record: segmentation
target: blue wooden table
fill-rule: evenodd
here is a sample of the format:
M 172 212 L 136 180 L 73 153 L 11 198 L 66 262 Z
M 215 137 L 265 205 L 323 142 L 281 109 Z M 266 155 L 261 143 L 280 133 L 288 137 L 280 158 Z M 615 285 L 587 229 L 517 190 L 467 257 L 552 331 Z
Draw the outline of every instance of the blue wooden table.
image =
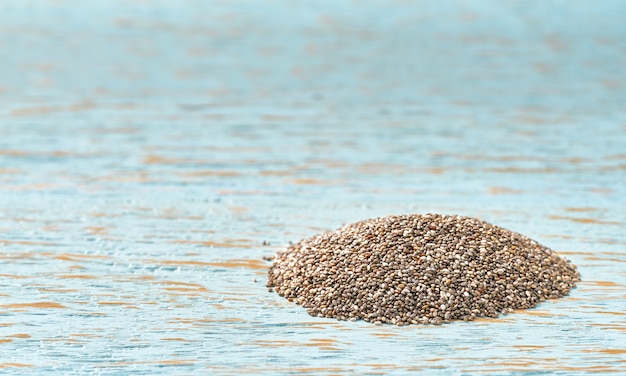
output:
M 616 374 L 626 372 L 626 7 L 624 1 L 360 1 L 164 1 L 17 1 L 0 1 L 0 374 L 406 374 L 420 371 L 429 374 Z M 526 235 L 555 250 L 578 266 L 583 279 L 568 297 L 494 319 L 444 325 L 400 327 L 315 318 L 265 287 L 269 256 L 289 243 L 347 223 L 391 213 L 452 213 L 476 217 Z

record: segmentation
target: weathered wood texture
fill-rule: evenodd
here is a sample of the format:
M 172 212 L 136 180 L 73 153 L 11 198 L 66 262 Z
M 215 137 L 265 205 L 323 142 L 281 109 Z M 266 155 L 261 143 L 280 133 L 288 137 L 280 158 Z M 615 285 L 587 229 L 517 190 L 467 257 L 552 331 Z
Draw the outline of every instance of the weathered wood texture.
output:
M 621 1 L 363 1 L 76 1 L 0 1 L 0 374 L 155 374 L 404 373 L 424 370 L 432 374 L 625 372 L 626 249 L 626 4 Z M 392 327 L 315 318 L 265 288 L 268 262 L 261 260 L 289 242 L 350 222 L 381 215 L 416 212 L 455 213 L 479 218 L 526 235 L 561 253 L 579 267 L 583 280 L 570 296 L 496 319 L 437 326 Z

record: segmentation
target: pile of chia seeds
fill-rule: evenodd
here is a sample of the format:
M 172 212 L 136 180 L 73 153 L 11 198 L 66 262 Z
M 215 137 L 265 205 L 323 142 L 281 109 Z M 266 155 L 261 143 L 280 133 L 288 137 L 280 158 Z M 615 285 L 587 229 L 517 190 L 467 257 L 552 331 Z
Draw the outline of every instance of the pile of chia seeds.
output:
M 269 271 L 268 285 L 280 295 L 304 307 L 313 316 L 350 320 L 363 320 L 377 324 L 387 323 L 399 325 L 418 324 L 438 324 L 455 320 L 473 320 L 478 317 L 497 317 L 499 313 L 534 307 L 541 301 L 566 296 L 580 278 L 575 266 L 546 247 L 522 235 L 474 218 L 451 215 L 423 214 L 380 217 L 359 222 L 303 240 L 278 253 Z

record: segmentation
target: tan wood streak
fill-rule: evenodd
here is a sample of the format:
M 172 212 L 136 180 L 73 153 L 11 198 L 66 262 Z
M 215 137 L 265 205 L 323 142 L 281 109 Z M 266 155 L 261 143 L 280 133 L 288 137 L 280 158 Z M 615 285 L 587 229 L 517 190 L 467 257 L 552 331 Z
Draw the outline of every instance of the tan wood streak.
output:
M 16 363 L 11 362 L 9 363 L 0 363 L 0 368 L 18 368 L 29 367 L 33 367 L 33 365 L 32 364 Z
M 67 308 L 67 307 L 58 303 L 52 302 L 36 302 L 32 303 L 20 303 L 6 304 L 0 305 L 0 308 L 19 308 L 17 309 L 26 308 L 53 308 L 62 309 Z

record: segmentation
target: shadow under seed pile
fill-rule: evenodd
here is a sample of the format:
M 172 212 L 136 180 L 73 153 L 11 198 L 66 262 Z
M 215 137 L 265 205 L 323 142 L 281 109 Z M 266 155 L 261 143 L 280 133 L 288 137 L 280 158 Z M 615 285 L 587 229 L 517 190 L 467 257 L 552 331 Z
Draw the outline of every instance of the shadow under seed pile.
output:
M 278 294 L 305 307 L 311 315 L 346 320 L 364 320 L 378 324 L 389 323 L 400 325 L 426 323 L 437 324 L 454 320 L 472 320 L 478 317 L 497 317 L 500 312 L 533 307 L 545 299 L 557 298 L 567 295 L 579 277 L 576 267 L 546 247 L 522 235 L 474 218 L 434 214 L 390 216 L 362 221 L 300 241 L 277 254 L 269 271 L 268 286 L 274 288 Z

